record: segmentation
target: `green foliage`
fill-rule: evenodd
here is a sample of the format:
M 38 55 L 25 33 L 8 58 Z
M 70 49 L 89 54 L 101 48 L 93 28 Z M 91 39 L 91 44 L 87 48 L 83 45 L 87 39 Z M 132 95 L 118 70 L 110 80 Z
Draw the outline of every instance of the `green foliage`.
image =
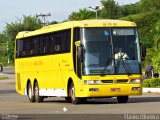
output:
M 0 80 L 6 80 L 10 78 L 6 77 L 0 76 Z
M 156 34 L 154 36 L 154 41 L 155 39 L 154 44 L 157 51 L 158 51 L 160 47 L 160 21 L 158 21 L 155 28 L 156 30 Z
M 145 87 L 151 87 L 150 80 L 144 80 L 142 84 L 144 88 Z
M 21 20 L 19 20 L 15 22 L 10 23 L 9 25 L 9 22 L 6 26 L 5 30 L 4 30 L 2 35 L 0 35 L 0 42 L 3 41 L 6 45 L 6 47 L 8 43 L 8 51 L 5 49 L 2 50 L 6 50 L 2 52 L 4 53 L 0 55 L 5 56 L 3 55 L 7 53 L 7 55 L 10 59 L 10 62 L 13 63 L 14 57 L 14 50 L 15 38 L 18 33 L 18 32 L 23 31 L 31 31 L 41 28 L 41 24 L 42 22 L 37 17 L 33 16 L 34 17 L 30 16 L 23 16 L 23 19 Z M 1 57 L 2 62 L 5 63 L 7 63 L 7 61 L 3 61 L 3 60 L 7 60 L 5 58 L 7 57 L 2 58 L 4 57 Z
M 128 5 L 121 5 L 123 6 L 118 5 L 118 3 L 114 0 L 101 0 L 102 8 L 98 10 L 98 18 L 107 19 L 105 18 L 110 19 L 115 19 L 126 16 L 133 14 L 137 14 L 140 13 L 140 7 L 139 3 L 132 4 Z M 90 11 L 86 9 L 88 8 L 83 8 L 85 9 L 81 9 L 77 12 L 72 12 L 68 19 L 71 20 L 81 20 L 95 18 L 95 13 L 96 15 L 95 11 Z
M 42 23 L 41 20 L 34 16 L 33 17 L 31 16 L 24 16 L 23 19 L 22 25 L 22 29 L 25 31 L 32 31 L 38 29 L 42 27 Z
M 120 19 L 125 20 L 126 20 L 135 22 L 138 26 L 139 33 L 141 42 L 142 43 L 147 46 L 147 48 L 155 47 L 154 46 L 154 37 L 156 33 L 157 35 L 157 32 L 155 28 L 155 25 L 156 27 L 158 21 L 159 21 L 160 16 L 160 12 L 158 9 L 157 11 L 153 11 L 145 13 L 143 13 L 135 15 L 124 17 Z
M 160 87 L 160 78 L 155 78 L 151 79 L 148 79 L 143 81 L 143 87 Z
M 126 16 L 134 14 L 136 14 L 140 13 L 140 10 L 139 3 L 135 3 L 137 4 L 133 4 L 120 6 L 122 14 L 122 16 Z
M 117 3 L 113 0 L 101 0 L 101 3 L 103 7 L 101 14 L 102 18 L 109 18 L 113 19 L 118 17 L 118 12 L 119 14 L 118 10 L 119 8 L 118 4 L 115 4 Z
M 142 43 L 147 46 L 148 50 L 147 48 L 147 55 L 145 63 L 148 64 L 152 64 L 157 71 L 160 72 L 160 55 L 159 51 L 160 43 L 160 23 L 159 19 L 160 15 L 160 11 L 158 10 L 159 11 L 155 11 L 144 13 L 143 12 L 143 17 L 139 20 L 140 22 L 137 21 L 137 22 L 139 29 L 139 33 L 141 41 L 141 43 Z
M 50 25 L 57 24 L 59 22 L 55 21 L 53 21 L 47 24 Z
M 3 33 L 1 34 L 0 35 L 0 63 L 3 63 L 1 62 L 6 61 L 6 57 L 4 56 L 7 56 L 7 46 L 6 39 L 7 39 L 5 34 Z
M 159 72 L 160 72 L 160 52 L 158 51 L 156 51 L 154 56 L 152 58 L 152 63 L 155 69 Z
M 138 29 L 141 43 L 147 47 L 147 55 L 146 59 L 145 64 L 152 64 L 156 70 L 160 71 L 160 53 L 158 52 L 160 49 L 160 19 L 159 21 L 160 15 L 160 0 L 139 0 L 141 1 L 134 4 L 124 5 L 120 5 L 114 0 L 101 0 L 102 8 L 101 8 L 97 11 L 98 13 L 98 18 L 107 19 L 119 19 L 131 21 L 135 22 L 138 26 Z M 11 23 L 7 24 L 5 30 L 0 35 L 0 62 L 6 61 L 4 62 L 7 63 L 7 58 L 10 57 L 10 59 L 13 63 L 14 43 L 14 41 L 16 36 L 18 32 L 23 31 L 32 31 L 41 28 L 42 23 L 39 19 L 34 16 L 23 16 L 23 18 Z M 77 12 L 74 11 L 69 15 L 68 20 L 78 20 L 91 19 L 95 18 L 96 14 L 95 11 L 92 11 L 87 8 L 82 8 L 84 9 L 81 9 Z M 9 46 L 8 53 L 6 47 L 7 45 L 7 40 L 8 42 L 8 48 Z M 54 21 L 51 23 L 54 24 L 58 22 Z
M 157 10 L 160 8 L 160 0 L 141 0 L 140 3 L 141 12 L 145 12 Z
M 68 19 L 71 20 L 82 20 L 94 18 L 94 15 L 95 13 L 86 9 L 85 7 L 84 9 L 80 9 L 79 12 L 72 12 L 71 15 L 70 14 Z

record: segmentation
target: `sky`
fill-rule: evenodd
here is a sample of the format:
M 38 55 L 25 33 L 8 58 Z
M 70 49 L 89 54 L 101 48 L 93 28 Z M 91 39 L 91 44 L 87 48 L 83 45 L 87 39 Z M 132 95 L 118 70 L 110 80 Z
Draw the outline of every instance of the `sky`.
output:
M 90 6 L 94 7 L 95 6 L 101 6 L 100 0 L 0 0 L 0 31 L 1 33 L 4 29 L 6 25 L 6 23 L 9 23 L 14 22 L 24 17 L 22 16 L 24 15 L 28 16 L 29 15 L 35 16 L 34 15 L 42 13 L 45 14 L 51 13 L 51 16 L 46 19 L 49 21 L 63 21 L 67 19 L 68 19 L 68 17 L 73 11 L 77 11 L 80 9 L 87 8 Z M 124 4 L 128 4 L 137 2 L 140 0 L 114 0 L 117 1 L 120 5 Z

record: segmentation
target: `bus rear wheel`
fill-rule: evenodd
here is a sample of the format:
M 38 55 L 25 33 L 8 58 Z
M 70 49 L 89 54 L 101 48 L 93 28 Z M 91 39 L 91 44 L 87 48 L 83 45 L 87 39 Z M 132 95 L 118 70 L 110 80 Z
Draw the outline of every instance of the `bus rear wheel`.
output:
M 127 103 L 128 102 L 128 98 L 130 97 L 126 96 L 117 96 L 117 99 L 119 103 Z
M 33 93 L 32 86 L 31 82 L 30 81 L 27 87 L 27 91 L 28 97 L 30 102 L 35 102 L 35 97 Z
M 39 89 L 38 82 L 35 82 L 34 89 L 35 101 L 35 102 L 40 103 L 38 102 L 43 102 L 44 98 L 43 96 L 39 96 Z

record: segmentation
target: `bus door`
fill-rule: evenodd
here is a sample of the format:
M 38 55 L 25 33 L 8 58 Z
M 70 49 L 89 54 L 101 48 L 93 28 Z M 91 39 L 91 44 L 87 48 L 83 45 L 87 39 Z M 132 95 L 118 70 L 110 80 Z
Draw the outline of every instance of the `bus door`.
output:
M 76 44 L 76 73 L 80 79 L 82 76 L 82 67 L 83 63 L 82 65 L 83 61 L 83 49 L 81 45 L 80 46 L 80 41 L 78 41 L 74 44 Z

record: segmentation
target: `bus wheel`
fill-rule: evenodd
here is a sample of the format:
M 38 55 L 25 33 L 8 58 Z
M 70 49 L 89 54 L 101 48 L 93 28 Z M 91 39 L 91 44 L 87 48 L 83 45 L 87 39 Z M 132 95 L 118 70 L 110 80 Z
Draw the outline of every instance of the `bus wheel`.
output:
M 35 82 L 34 89 L 35 98 L 35 102 L 40 103 L 38 102 L 43 102 L 44 98 L 43 96 L 39 96 L 39 89 L 38 82 Z
M 80 98 L 76 97 L 75 96 L 75 91 L 74 84 L 72 82 L 69 89 L 69 94 L 71 98 L 71 102 L 74 104 L 79 104 L 81 102 Z
M 79 98 L 81 99 L 81 103 L 87 103 L 87 98 Z
M 72 102 L 71 97 L 65 97 L 65 99 L 67 103 L 71 103 Z
M 117 96 L 117 99 L 119 103 L 127 103 L 128 101 L 128 96 Z
M 28 97 L 30 102 L 35 102 L 35 97 L 32 90 L 32 85 L 30 81 L 27 87 L 27 91 Z

